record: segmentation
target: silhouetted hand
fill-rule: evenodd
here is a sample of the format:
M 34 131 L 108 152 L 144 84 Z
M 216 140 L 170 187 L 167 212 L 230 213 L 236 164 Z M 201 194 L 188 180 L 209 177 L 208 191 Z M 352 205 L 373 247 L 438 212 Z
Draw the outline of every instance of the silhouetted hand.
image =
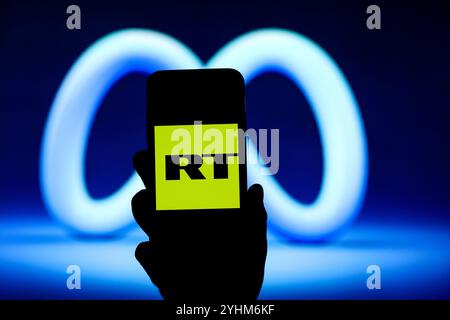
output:
M 136 249 L 136 257 L 160 292 L 165 300 L 213 302 L 256 300 L 262 287 L 267 249 L 266 228 L 267 215 L 263 203 L 263 188 L 259 185 L 253 185 L 245 195 L 238 213 L 231 213 L 224 211 L 194 214 L 181 211 L 176 213 L 154 213 L 154 196 L 149 188 L 148 160 L 149 154 L 145 151 L 140 151 L 134 156 L 133 163 L 136 170 L 142 179 L 146 187 L 135 195 L 132 200 L 132 209 L 136 221 L 149 237 L 150 241 L 140 243 Z

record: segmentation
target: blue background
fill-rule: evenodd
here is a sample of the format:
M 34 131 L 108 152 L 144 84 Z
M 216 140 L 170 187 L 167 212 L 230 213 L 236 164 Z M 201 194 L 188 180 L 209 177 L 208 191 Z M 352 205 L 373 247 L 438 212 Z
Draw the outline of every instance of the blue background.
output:
M 158 294 L 135 263 L 105 272 L 98 265 L 109 259 L 112 265 L 123 259 L 133 260 L 133 247 L 144 237 L 137 231 L 125 237 L 102 242 L 72 239 L 48 217 L 40 193 L 38 175 L 40 145 L 44 126 L 54 96 L 65 74 L 80 54 L 96 40 L 112 31 L 131 27 L 148 28 L 167 33 L 185 43 L 204 61 L 232 39 L 248 31 L 268 27 L 287 28 L 307 36 L 324 48 L 339 65 L 352 87 L 360 107 L 367 135 L 369 155 L 369 178 L 366 199 L 358 220 L 348 233 L 335 242 L 326 244 L 287 244 L 274 239 L 268 262 L 268 273 L 262 295 L 267 298 L 450 298 L 450 257 L 448 253 L 450 213 L 449 92 L 450 75 L 449 6 L 444 2 L 420 3 L 412 1 L 385 2 L 377 1 L 382 13 L 382 29 L 373 31 L 366 29 L 366 8 L 373 2 L 312 1 L 228 2 L 193 1 L 186 3 L 175 1 L 136 1 L 97 3 L 77 1 L 82 13 L 82 30 L 71 31 L 66 28 L 66 8 L 71 2 L 40 3 L 3 1 L 0 5 L 0 147 L 0 210 L 1 224 L 0 253 L 3 266 L 1 296 L 13 298 L 157 298 Z M 319 190 L 322 172 L 322 156 L 317 127 L 305 98 L 293 83 L 279 75 L 268 73 L 254 80 L 247 88 L 248 126 L 258 128 L 280 128 L 280 170 L 276 177 L 288 192 L 303 202 L 313 202 Z M 97 116 L 89 140 L 85 174 L 89 190 L 94 197 L 101 198 L 115 191 L 132 174 L 131 159 L 136 150 L 145 148 L 145 75 L 133 74 L 119 81 L 107 95 Z M 87 288 L 77 292 L 65 290 L 65 266 L 85 263 Z M 365 288 L 365 268 L 370 264 L 386 265 L 386 288 L 376 293 Z M 39 285 L 34 291 L 23 289 L 37 281 Z M 129 271 L 129 277 L 113 273 L 122 269 Z M 94 258 L 93 251 L 111 255 Z M 117 281 L 102 281 L 104 274 Z M 289 278 L 282 278 L 286 270 L 291 270 Z M 416 278 L 415 287 L 410 283 L 410 277 Z M 62 259 L 71 252 L 73 259 Z

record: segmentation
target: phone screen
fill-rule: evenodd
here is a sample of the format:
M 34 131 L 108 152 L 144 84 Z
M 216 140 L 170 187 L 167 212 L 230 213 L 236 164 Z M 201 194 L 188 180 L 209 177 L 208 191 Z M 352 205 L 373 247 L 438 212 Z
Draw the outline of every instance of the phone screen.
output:
M 149 126 L 148 130 L 149 148 L 153 154 L 151 167 L 154 183 L 156 211 L 239 209 L 241 202 L 241 193 L 246 190 L 245 145 L 245 97 L 243 91 L 242 77 L 229 76 L 237 71 L 225 69 L 200 70 L 163 71 L 149 82 L 148 93 L 149 104 L 148 109 Z M 214 105 L 209 104 L 215 101 Z

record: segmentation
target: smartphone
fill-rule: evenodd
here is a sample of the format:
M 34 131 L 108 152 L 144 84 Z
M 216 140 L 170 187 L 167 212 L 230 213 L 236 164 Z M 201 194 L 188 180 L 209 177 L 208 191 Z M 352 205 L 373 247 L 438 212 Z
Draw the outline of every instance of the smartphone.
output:
M 155 72 L 147 80 L 147 139 L 150 158 L 150 178 L 153 183 L 155 212 L 172 212 L 205 213 L 223 211 L 235 211 L 240 209 L 242 200 L 247 187 L 245 133 L 246 127 L 245 86 L 243 77 L 236 69 L 197 69 L 193 70 L 172 70 Z

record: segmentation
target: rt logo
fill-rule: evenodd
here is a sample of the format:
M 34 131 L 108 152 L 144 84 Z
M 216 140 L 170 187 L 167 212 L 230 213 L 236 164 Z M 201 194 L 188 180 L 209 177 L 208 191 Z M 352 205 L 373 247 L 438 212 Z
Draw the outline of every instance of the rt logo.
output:
M 155 126 L 154 136 L 155 146 L 155 176 L 156 210 L 187 210 L 210 209 L 228 209 L 240 207 L 239 144 L 238 124 L 203 124 L 194 122 L 194 125 L 171 125 Z
M 206 179 L 204 175 L 200 170 L 203 164 L 203 158 L 209 158 L 214 159 L 213 166 L 213 179 L 228 179 L 228 162 L 230 157 L 238 157 L 237 153 L 228 154 L 195 155 L 166 155 L 166 180 L 180 180 L 180 171 L 183 169 L 190 179 Z

